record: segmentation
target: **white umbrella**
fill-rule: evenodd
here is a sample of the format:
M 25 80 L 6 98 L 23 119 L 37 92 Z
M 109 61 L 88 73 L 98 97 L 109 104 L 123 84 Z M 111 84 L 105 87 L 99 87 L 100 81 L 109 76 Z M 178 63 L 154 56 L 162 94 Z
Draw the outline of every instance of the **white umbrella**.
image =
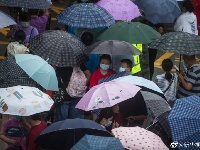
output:
M 24 116 L 29 116 L 38 113 L 46 111 L 49 111 L 54 102 L 51 98 L 51 97 L 44 93 L 38 89 L 34 87 L 22 86 L 13 86 L 15 87 L 1 88 L 0 89 L 0 113 L 5 114 L 15 115 Z
M 15 24 L 17 24 L 12 17 L 11 17 L 2 11 L 0 11 L 0 28 L 2 28 Z

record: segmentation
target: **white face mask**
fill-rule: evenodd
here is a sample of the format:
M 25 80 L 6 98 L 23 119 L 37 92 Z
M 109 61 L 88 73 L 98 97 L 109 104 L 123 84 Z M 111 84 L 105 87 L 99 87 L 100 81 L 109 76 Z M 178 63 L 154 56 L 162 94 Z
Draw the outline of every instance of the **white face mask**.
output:
M 120 67 L 119 70 L 119 72 L 124 72 L 125 70 L 125 68 Z

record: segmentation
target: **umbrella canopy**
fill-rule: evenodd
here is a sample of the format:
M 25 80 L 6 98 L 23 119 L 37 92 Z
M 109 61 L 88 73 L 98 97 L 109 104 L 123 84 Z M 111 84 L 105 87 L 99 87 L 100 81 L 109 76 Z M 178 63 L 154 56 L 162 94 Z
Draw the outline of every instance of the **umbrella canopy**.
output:
M 200 38 L 199 36 L 188 33 L 182 32 L 171 32 L 163 35 L 158 39 L 153 42 L 149 45 L 149 48 L 156 49 L 160 50 L 164 52 L 175 52 L 181 54 L 191 55 L 200 54 Z
M 140 89 L 140 88 L 134 85 L 128 84 L 129 83 L 124 83 L 120 81 L 109 81 L 111 82 L 106 82 L 96 86 L 92 87 L 82 98 L 75 107 L 86 111 L 102 108 L 111 107 L 123 101 L 135 96 L 136 94 Z
M 0 80 L 0 88 L 5 88 L 19 85 L 23 86 L 27 86 L 36 87 L 40 89 L 40 90 L 44 90 L 39 84 L 29 77 L 29 76 L 19 65 L 18 66 L 14 57 L 8 57 L 5 59 L 0 61 L 0 75 L 1 73 Z
M 120 141 L 119 140 L 119 139 L 112 137 L 92 136 L 94 135 L 85 135 L 84 137 L 80 139 L 78 143 L 71 148 L 70 150 L 81 150 L 79 149 L 84 150 L 122 150 L 124 149 Z
M 32 9 L 47 9 L 51 7 L 50 3 L 47 2 L 49 1 L 43 0 L 0 0 L 0 3 L 4 5 L 4 6 L 11 7 L 18 7 Z
M 163 93 L 157 85 L 153 82 L 142 77 L 135 76 L 129 75 L 130 76 L 121 77 L 116 79 L 117 81 L 121 81 L 132 84 L 139 86 L 145 87 L 152 90 L 157 92 L 163 94 Z
M 129 43 L 123 41 L 113 40 L 110 40 L 106 41 L 99 41 L 86 48 L 85 50 L 87 53 L 98 54 L 103 54 L 120 55 L 140 55 L 141 53 L 141 52 Z
M 8 15 L 2 11 L 0 11 L 0 17 L 1 21 L 0 24 L 0 28 L 3 28 L 14 24 L 18 24 L 13 20 L 15 19 L 12 18 Z
M 114 18 L 115 20 L 119 20 L 130 21 L 133 19 L 138 17 L 141 16 L 141 15 L 137 6 L 138 5 L 135 5 L 132 1 L 128 0 L 101 0 L 96 3 L 97 5 L 102 7 L 106 9 Z
M 44 60 L 40 57 L 35 55 L 29 54 L 16 54 L 15 56 L 16 62 L 30 77 L 44 88 L 47 90 L 58 91 L 58 82 L 56 74 L 54 69 L 52 66 L 48 64 L 48 62 Z M 32 67 L 33 66 L 35 67 Z
M 87 134 L 90 135 L 95 135 L 99 136 L 112 137 L 112 135 L 104 128 L 99 124 L 95 122 L 90 120 L 78 119 L 65 119 L 67 120 L 56 122 L 49 126 L 43 131 L 42 132 L 36 140 L 36 143 L 43 147 L 47 149 L 64 150 L 72 148 L 83 136 Z
M 199 127 L 200 121 L 200 108 L 199 106 L 200 102 L 200 98 L 197 96 L 189 96 L 189 97 L 178 99 L 176 100 L 174 105 L 168 117 L 168 119 L 171 131 L 173 141 L 177 141 L 181 143 L 188 142 L 199 142 L 200 140 L 200 125 Z
M 168 149 L 163 142 L 160 137 L 153 133 L 142 128 L 138 127 L 121 127 L 113 129 L 112 128 L 112 133 L 113 133 L 115 137 L 119 138 L 124 148 L 129 149 L 127 150 L 132 150 L 136 149 L 143 150 L 141 149 L 150 150 L 157 149 L 168 150 Z
M 177 4 L 176 0 L 135 0 L 134 2 L 139 8 L 143 10 L 145 14 L 145 18 L 149 21 L 154 24 L 163 23 L 173 23 L 174 21 L 181 13 L 178 3 Z
M 67 25 L 74 27 L 81 28 L 87 28 L 92 29 L 90 28 L 108 27 L 116 22 L 115 21 L 113 17 L 103 8 L 97 5 L 90 3 L 81 3 L 79 4 L 75 4 L 69 7 L 63 11 L 56 17 L 59 23 Z
M 44 32 L 33 38 L 31 38 L 29 48 L 32 53 L 37 55 L 48 61 L 49 63 L 58 67 L 74 67 L 79 66 L 83 63 L 87 61 L 87 57 L 85 53 L 83 51 L 85 47 L 85 46 L 78 38 L 73 35 L 63 31 L 57 30 L 55 31 L 51 30 L 53 31 L 48 31 Z
M 138 22 L 130 22 L 132 23 L 126 22 L 119 22 L 111 26 L 97 37 L 97 40 L 118 40 L 127 42 L 131 44 L 147 44 L 160 37 L 160 33 L 159 33 L 155 30 L 149 26 Z
M 4 102 L 7 107 L 7 109 L 0 109 L 0 113 L 5 114 L 15 115 L 24 116 L 29 116 L 38 113 L 46 111 L 49 111 L 54 102 L 49 96 L 38 89 L 34 87 L 20 86 L 13 86 L 15 87 L 1 88 L 0 89 L 0 97 L 1 101 L 5 101 Z
M 158 95 L 147 91 L 141 91 L 141 93 L 145 101 L 147 107 L 150 108 L 150 109 L 154 115 L 156 117 L 157 117 L 166 112 L 171 110 L 171 107 L 170 106 L 165 99 L 164 99 Z

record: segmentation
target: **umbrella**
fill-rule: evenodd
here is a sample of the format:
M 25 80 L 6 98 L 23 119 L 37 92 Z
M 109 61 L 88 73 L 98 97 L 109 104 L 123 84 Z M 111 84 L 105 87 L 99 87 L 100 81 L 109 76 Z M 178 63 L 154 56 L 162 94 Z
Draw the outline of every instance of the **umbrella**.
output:
M 141 53 L 141 52 L 129 43 L 122 41 L 114 40 L 110 40 L 108 41 L 99 41 L 90 46 L 85 49 L 85 50 L 87 53 L 98 54 L 104 54 L 121 55 L 140 55 Z
M 149 21 L 154 24 L 163 23 L 173 23 L 174 21 L 181 13 L 178 3 L 177 4 L 176 0 L 150 0 L 152 1 L 146 0 L 135 0 L 134 2 L 139 8 L 143 10 L 145 14 L 145 18 Z
M 200 38 L 199 36 L 188 33 L 182 32 L 171 32 L 163 35 L 158 39 L 153 42 L 149 45 L 149 48 L 156 49 L 160 50 L 164 52 L 175 52 L 181 54 L 192 55 L 199 54 L 200 52 Z
M 79 4 L 75 4 L 69 7 L 63 11 L 56 17 L 59 23 L 67 25 L 74 27 L 81 28 L 87 28 L 92 29 L 90 28 L 108 27 L 116 22 L 115 21 L 113 17 L 103 8 L 97 5 L 90 3 L 81 3 Z
M 43 131 L 42 132 L 36 140 L 36 143 L 43 147 L 47 149 L 64 150 L 72 148 L 85 134 L 92 135 L 110 137 L 112 137 L 112 135 L 104 128 L 99 124 L 95 122 L 90 120 L 78 119 L 67 119 L 65 120 L 54 123 L 48 127 Z
M 49 96 L 38 89 L 34 87 L 22 86 L 13 86 L 15 87 L 1 88 L 0 89 L 0 99 L 7 105 L 7 109 L 0 109 L 0 113 L 5 114 L 17 115 L 22 116 L 29 116 L 38 113 L 46 111 L 49 111 L 54 102 Z
M 97 5 L 102 7 L 106 9 L 114 18 L 115 20 L 119 20 L 130 21 L 133 19 L 138 17 L 141 16 L 141 15 L 137 6 L 138 5 L 135 5 L 132 1 L 128 0 L 101 0 L 96 3 Z
M 194 95 L 195 96 L 191 96 L 179 99 L 176 100 L 174 105 L 168 117 L 168 119 L 171 131 L 173 141 L 178 141 L 179 143 L 190 142 L 194 142 L 192 143 L 199 142 L 200 140 L 200 125 L 199 127 L 200 121 L 200 109 L 199 105 L 200 103 L 200 99 L 199 97 Z M 180 149 L 184 149 L 184 147 L 180 147 Z
M 121 77 L 116 79 L 117 81 L 121 81 L 132 84 L 139 86 L 145 87 L 152 90 L 157 92 L 163 94 L 163 93 L 157 85 L 153 82 L 142 77 L 135 76 L 129 75 L 130 76 Z
M 0 88 L 5 88 L 13 86 L 21 85 L 22 86 L 27 86 L 36 87 L 40 89 L 41 90 L 43 90 L 43 88 L 27 75 L 19 65 L 17 65 L 14 57 L 8 57 L 5 59 L 0 61 L 0 75 L 1 73 L 0 80 Z
M 124 148 L 131 150 L 135 149 L 142 150 L 142 149 L 149 150 L 157 149 L 168 150 L 168 149 L 163 142 L 160 137 L 153 133 L 142 128 L 138 127 L 121 127 L 113 129 L 112 128 L 112 133 L 113 133 L 115 137 L 119 138 Z
M 92 87 L 81 99 L 75 107 L 86 111 L 102 108 L 111 107 L 123 101 L 135 96 L 136 94 L 140 89 L 140 88 L 134 85 L 128 84 L 129 83 L 124 83 L 120 81 L 109 81 L 111 82 L 106 82 L 96 86 Z
M 44 88 L 47 90 L 58 91 L 58 82 L 56 74 L 54 68 L 50 65 L 49 65 L 47 61 L 45 61 L 40 57 L 35 55 L 29 54 L 16 54 L 15 56 L 16 62 L 30 77 Z
M 83 43 L 76 37 L 73 35 L 63 31 L 58 30 L 50 31 L 52 30 L 44 32 L 43 33 L 33 38 L 31 38 L 29 48 L 32 53 L 37 55 L 48 61 L 49 63 L 58 67 L 74 67 L 79 66 L 83 63 L 87 61 L 87 57 L 84 53 L 83 51 L 85 47 Z
M 145 91 L 141 91 L 141 93 L 145 101 L 147 107 L 150 108 L 150 109 L 154 115 L 156 117 L 157 117 L 166 112 L 171 110 L 171 107 L 170 106 L 165 99 L 164 99 L 158 95 L 150 92 Z
M 97 40 L 118 40 L 127 42 L 131 44 L 147 44 L 160 37 L 160 33 L 159 33 L 155 30 L 149 26 L 138 22 L 130 22 L 132 23 L 126 22 L 119 22 L 111 26 L 106 30 L 100 34 L 97 38 Z
M 3 28 L 14 24 L 18 24 L 13 20 L 15 19 L 12 18 L 8 15 L 2 11 L 0 11 L 0 16 L 1 20 L 0 24 L 0 28 Z
M 51 7 L 50 3 L 49 3 L 45 0 L 0 0 L 0 4 L 3 4 L 4 6 L 11 7 L 18 7 L 32 9 L 47 9 Z
M 81 150 L 79 149 L 84 150 L 122 150 L 124 149 L 120 141 L 119 140 L 119 139 L 112 137 L 92 136 L 94 135 L 85 135 L 85 136 L 81 138 L 77 144 L 73 146 L 70 150 Z

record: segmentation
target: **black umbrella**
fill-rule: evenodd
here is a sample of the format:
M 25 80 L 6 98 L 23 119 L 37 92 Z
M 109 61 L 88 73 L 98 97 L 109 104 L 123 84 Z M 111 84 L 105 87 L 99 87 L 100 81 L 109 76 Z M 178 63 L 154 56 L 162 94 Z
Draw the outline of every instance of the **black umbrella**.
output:
M 44 130 L 39 136 L 36 140 L 36 143 L 42 147 L 43 148 L 47 149 L 64 150 L 68 150 L 74 146 L 85 134 L 92 135 L 103 136 L 108 137 L 112 137 L 112 135 L 104 128 L 99 124 L 95 122 L 90 120 L 78 119 L 65 119 L 67 120 L 57 122 L 51 125 Z
M 22 86 L 27 86 L 36 87 L 40 89 L 40 90 L 44 90 L 41 86 L 27 75 L 20 66 L 16 64 L 15 59 L 14 57 L 10 56 L 5 59 L 0 61 L 0 88 L 5 88 L 13 86 L 21 85 Z
M 18 7 L 32 9 L 47 9 L 51 7 L 51 4 L 45 0 L 0 0 L 0 4 L 1 4 L 8 7 Z
M 58 30 L 56 31 L 51 30 L 49 31 L 43 32 L 43 33 L 39 35 L 32 38 L 31 37 L 29 48 L 32 53 L 37 55 L 41 57 L 46 60 L 48 59 L 49 64 L 56 65 L 54 66 L 61 67 L 74 67 L 79 66 L 83 63 L 87 61 L 87 56 L 83 51 L 85 47 L 85 46 L 78 38 L 73 35 L 63 31 Z

